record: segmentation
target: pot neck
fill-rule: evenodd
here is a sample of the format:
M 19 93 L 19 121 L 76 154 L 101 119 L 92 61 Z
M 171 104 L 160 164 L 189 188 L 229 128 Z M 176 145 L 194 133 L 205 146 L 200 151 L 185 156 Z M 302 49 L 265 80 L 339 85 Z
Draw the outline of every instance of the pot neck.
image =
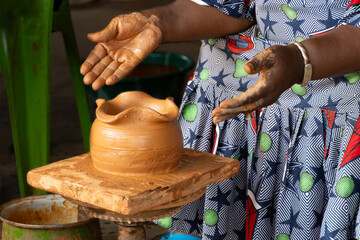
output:
M 173 101 L 169 98 L 162 100 L 154 98 L 149 95 L 137 94 L 137 98 L 134 100 L 133 98 L 129 98 L 128 92 L 124 92 L 126 93 L 121 94 L 113 100 L 107 101 L 104 99 L 97 99 L 96 102 L 97 106 L 96 113 L 96 117 L 102 122 L 110 124 L 124 123 L 139 124 L 168 122 L 176 120 L 179 112 L 178 108 Z M 123 94 L 128 96 L 124 97 Z

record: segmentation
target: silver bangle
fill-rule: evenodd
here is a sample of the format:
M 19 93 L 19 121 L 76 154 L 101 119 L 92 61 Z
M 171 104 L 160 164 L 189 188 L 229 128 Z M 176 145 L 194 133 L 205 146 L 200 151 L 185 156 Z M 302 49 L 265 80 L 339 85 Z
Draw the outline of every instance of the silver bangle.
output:
M 306 50 L 302 44 L 298 42 L 292 42 L 289 44 L 293 44 L 298 47 L 303 57 L 304 61 L 304 74 L 303 79 L 301 83 L 302 88 L 303 87 L 306 87 L 310 81 L 312 77 L 312 66 L 310 63 L 308 55 Z

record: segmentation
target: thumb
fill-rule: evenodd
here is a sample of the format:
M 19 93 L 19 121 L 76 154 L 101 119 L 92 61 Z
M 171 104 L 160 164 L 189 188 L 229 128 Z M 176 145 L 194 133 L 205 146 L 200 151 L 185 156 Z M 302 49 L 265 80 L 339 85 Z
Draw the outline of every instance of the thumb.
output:
M 259 72 L 260 72 L 260 68 L 258 67 L 259 66 L 253 63 L 253 59 L 251 59 L 244 64 L 244 69 L 247 74 L 255 74 Z
M 97 43 L 102 43 L 107 42 L 115 38 L 118 32 L 117 27 L 119 19 L 118 18 L 114 18 L 104 29 L 98 32 L 92 33 L 88 33 L 88 35 L 87 36 L 90 41 Z
M 265 70 L 267 70 L 272 67 L 273 67 L 274 63 L 274 55 L 272 51 L 269 51 L 266 49 L 251 59 L 247 61 L 244 65 L 244 69 L 246 73 L 251 74 L 255 74 Z

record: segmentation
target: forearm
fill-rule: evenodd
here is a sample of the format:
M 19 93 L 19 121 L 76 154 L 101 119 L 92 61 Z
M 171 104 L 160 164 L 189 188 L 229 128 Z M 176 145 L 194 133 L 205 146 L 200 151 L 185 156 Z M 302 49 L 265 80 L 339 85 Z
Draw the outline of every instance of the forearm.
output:
M 354 72 L 360 70 L 360 28 L 349 25 L 343 25 L 323 35 L 317 37 L 313 37 L 303 41 L 302 44 L 306 49 L 311 63 L 313 67 L 312 79 L 315 80 L 328 77 L 332 77 Z
M 224 14 L 214 7 L 204 6 L 199 5 L 189 0 L 177 0 L 169 5 L 167 5 L 144 11 L 143 12 L 144 15 L 156 15 L 159 19 L 159 26 L 162 31 L 162 43 L 179 42 L 212 38 L 216 38 L 240 32 L 245 30 L 255 23 L 245 18 L 241 19 L 235 18 Z

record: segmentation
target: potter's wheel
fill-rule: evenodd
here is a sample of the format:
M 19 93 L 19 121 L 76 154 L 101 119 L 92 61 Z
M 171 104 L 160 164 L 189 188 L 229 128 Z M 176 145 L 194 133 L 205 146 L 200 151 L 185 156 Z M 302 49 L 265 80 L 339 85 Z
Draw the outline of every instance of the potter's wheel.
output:
M 173 172 L 161 175 L 123 174 L 109 174 L 96 170 L 92 165 L 90 153 L 85 154 L 56 162 L 31 170 L 27 176 L 28 183 L 32 186 L 49 192 L 56 193 L 77 203 L 88 216 L 112 221 L 127 227 L 127 231 L 120 228 L 119 236 L 125 235 L 122 239 L 146 239 L 144 238 L 131 237 L 126 235 L 136 231 L 144 232 L 142 225 L 150 221 L 172 215 L 184 205 L 200 198 L 205 192 L 206 186 L 232 177 L 238 173 L 240 165 L 237 160 L 184 148 L 179 167 Z
M 169 209 L 152 210 L 131 215 L 125 215 L 114 212 L 107 210 L 94 207 L 89 204 L 80 202 L 72 199 L 66 199 L 78 206 L 79 215 L 80 214 L 89 218 L 95 218 L 99 219 L 113 222 L 118 225 L 119 225 L 117 238 L 120 240 L 146 240 L 146 236 L 145 225 L 155 220 L 171 216 L 178 212 L 182 207 L 169 208 Z
M 119 225 L 117 238 L 120 240 L 146 240 L 146 236 L 145 225 L 152 221 L 171 216 L 179 211 L 180 211 L 181 207 L 169 208 L 170 209 L 153 210 L 139 213 L 132 215 L 125 215 L 114 212 L 108 210 L 96 208 L 92 207 L 88 204 L 72 200 L 71 201 L 79 206 L 79 213 L 84 215 L 90 218 L 97 218 L 103 220 L 114 222 L 115 224 Z
M 180 211 L 181 207 L 178 207 L 166 209 L 156 210 L 144 212 L 132 215 L 124 215 L 120 214 L 110 211 L 104 209 L 92 208 L 80 205 L 80 210 L 84 213 L 89 217 L 102 219 L 104 220 L 116 222 L 125 225 L 129 225 L 133 224 L 150 222 L 156 220 L 167 217 L 171 216 Z
M 205 152 L 201 152 L 185 148 L 180 162 L 180 166 L 175 171 L 167 174 L 159 175 L 132 175 L 128 174 L 120 175 L 109 174 L 96 170 L 92 165 L 91 157 L 89 153 L 52 163 L 29 171 L 27 178 L 28 183 L 32 186 L 49 192 L 56 193 L 70 199 L 89 204 L 93 206 L 125 215 L 131 215 L 150 210 L 178 207 L 196 200 L 202 196 L 207 185 L 218 182 L 233 176 L 239 171 L 239 164 L 238 160 L 222 157 Z
M 105 220 L 123 223 L 126 224 L 131 224 L 141 222 L 148 222 L 174 215 L 177 212 L 181 210 L 181 205 L 177 204 L 176 205 L 176 201 L 170 204 L 168 203 L 156 208 L 152 208 L 151 210 L 129 215 L 126 215 L 118 213 L 101 208 L 99 208 L 93 205 L 65 197 L 64 198 L 77 205 L 81 207 L 80 208 L 88 217 L 92 217 L 99 218 Z M 197 199 L 204 195 L 206 189 L 202 189 L 196 193 L 191 196 L 186 196 L 183 198 L 193 198 Z M 179 199 L 178 201 L 182 201 L 184 199 Z

